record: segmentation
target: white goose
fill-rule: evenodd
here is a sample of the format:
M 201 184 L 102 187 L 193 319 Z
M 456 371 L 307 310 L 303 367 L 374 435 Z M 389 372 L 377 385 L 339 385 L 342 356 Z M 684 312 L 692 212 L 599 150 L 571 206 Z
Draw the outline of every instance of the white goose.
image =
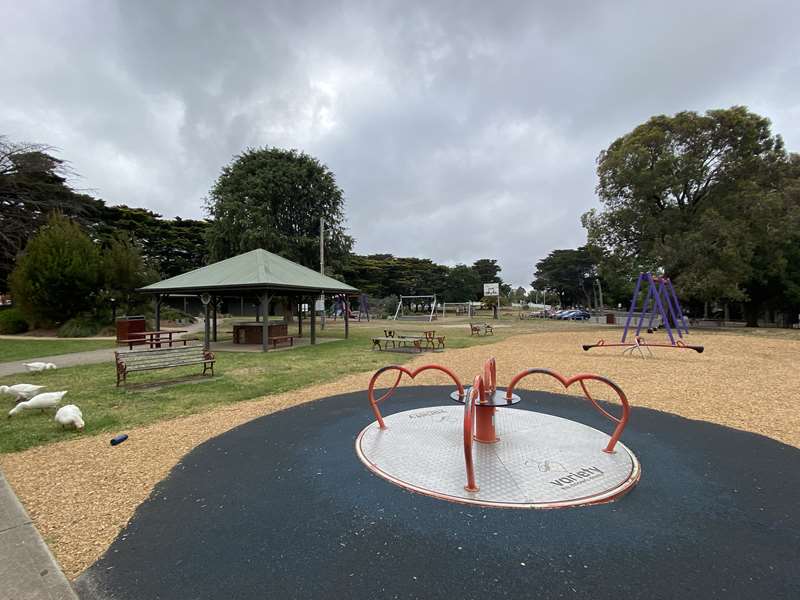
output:
M 11 386 L 0 386 L 0 394 L 10 394 L 15 396 L 15 400 L 31 399 L 31 398 L 39 393 L 46 386 L 29 384 L 16 384 Z
M 68 391 L 60 391 L 56 392 L 52 392 L 39 394 L 35 396 L 30 400 L 18 403 L 16 406 L 9 411 L 8 418 L 26 409 L 40 409 L 44 411 L 43 409 L 55 407 L 62 399 L 67 392 Z
M 76 405 L 70 404 L 59 408 L 55 415 L 54 420 L 64 427 L 73 427 L 78 430 L 82 430 L 85 425 L 80 409 Z
M 54 363 L 36 362 L 30 363 L 23 363 L 29 372 L 40 372 L 46 370 L 55 369 L 57 368 Z

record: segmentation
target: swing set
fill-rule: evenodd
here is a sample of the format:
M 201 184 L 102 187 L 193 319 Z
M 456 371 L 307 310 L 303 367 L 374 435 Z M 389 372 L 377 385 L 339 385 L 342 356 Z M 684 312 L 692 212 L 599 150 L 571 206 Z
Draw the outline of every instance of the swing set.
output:
M 597 343 L 583 345 L 584 352 L 597 347 L 624 347 L 623 354 L 637 352 L 644 358 L 646 351 L 652 357 L 651 347 L 661 347 L 693 350 L 699 353 L 705 351 L 703 346 L 686 344 L 682 338 L 689 333 L 687 321 L 681 307 L 673 285 L 669 278 L 654 276 L 649 272 L 640 274 L 636 284 L 627 316 L 620 343 L 609 343 L 601 338 Z M 667 332 L 669 343 L 655 343 L 644 340 L 640 335 L 645 321 L 648 316 L 647 332 L 652 333 L 659 320 Z M 638 305 L 638 300 L 643 282 L 647 287 L 647 293 L 640 310 L 635 333 L 631 342 L 627 340 Z
M 431 295 L 401 295 L 397 307 L 393 320 L 411 320 L 431 322 L 437 318 L 436 312 L 437 302 L 436 294 Z

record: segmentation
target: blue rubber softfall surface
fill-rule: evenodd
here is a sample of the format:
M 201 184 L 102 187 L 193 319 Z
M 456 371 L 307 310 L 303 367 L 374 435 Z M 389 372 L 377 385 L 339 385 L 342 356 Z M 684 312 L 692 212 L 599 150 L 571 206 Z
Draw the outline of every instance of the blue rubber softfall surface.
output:
M 355 455 L 354 438 L 373 418 L 364 392 L 329 398 L 254 420 L 196 448 L 160 483 L 104 556 L 80 577 L 75 585 L 83 599 L 416 598 L 647 598 L 697 598 L 800 599 L 800 451 L 770 438 L 636 407 L 622 441 L 638 455 L 644 471 L 640 484 L 618 502 L 590 507 L 555 510 L 486 509 L 447 502 L 407 492 L 368 472 Z M 519 407 L 569 418 L 608 432 L 613 428 L 584 399 L 524 391 Z M 384 406 L 385 413 L 448 403 L 449 387 L 413 387 L 399 390 Z

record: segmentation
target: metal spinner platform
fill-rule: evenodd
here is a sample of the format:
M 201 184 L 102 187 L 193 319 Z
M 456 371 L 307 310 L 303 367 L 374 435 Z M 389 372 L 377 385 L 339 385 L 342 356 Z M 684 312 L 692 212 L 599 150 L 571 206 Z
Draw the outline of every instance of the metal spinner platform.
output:
M 385 367 L 377 372 L 370 383 L 369 395 L 377 420 L 361 431 L 356 441 L 356 454 L 372 472 L 408 490 L 455 502 L 506 508 L 559 508 L 609 502 L 623 495 L 638 483 L 641 473 L 639 462 L 633 453 L 618 440 L 628 420 L 629 408 L 624 393 L 616 384 L 600 376 L 583 373 L 569 379 L 546 369 L 530 369 L 517 375 L 506 390 L 497 390 L 494 358 L 485 364 L 483 375 L 476 377 L 472 388 L 466 391 L 451 370 L 437 365 L 427 365 L 414 371 L 398 366 Z M 512 389 L 522 378 L 533 374 L 545 374 L 558 380 L 567 388 L 578 382 L 587 399 L 604 415 L 618 424 L 612 435 L 567 419 L 511 407 L 521 401 Z M 437 406 L 401 412 L 383 418 L 377 405 L 392 395 L 404 373 L 412 378 L 427 369 L 443 371 L 453 378 L 458 388 L 450 397 L 464 406 Z M 598 381 L 615 389 L 622 403 L 622 415 L 618 418 L 605 411 L 591 396 L 585 383 L 588 379 Z M 399 370 L 394 386 L 378 400 L 374 396 L 375 380 L 387 370 Z
M 631 451 L 619 442 L 611 454 L 602 451 L 610 439 L 607 434 L 570 420 L 525 410 L 511 409 L 496 412 L 495 419 L 498 442 L 474 444 L 475 477 L 480 487 L 476 492 L 466 491 L 463 446 L 459 435 L 464 409 L 457 406 L 436 406 L 393 414 L 385 418 L 386 429 L 381 429 L 375 421 L 362 431 L 356 442 L 357 455 L 371 471 L 393 483 L 412 491 L 452 501 L 489 506 L 529 508 L 554 508 L 589 504 L 613 500 L 635 486 L 640 474 L 639 462 Z

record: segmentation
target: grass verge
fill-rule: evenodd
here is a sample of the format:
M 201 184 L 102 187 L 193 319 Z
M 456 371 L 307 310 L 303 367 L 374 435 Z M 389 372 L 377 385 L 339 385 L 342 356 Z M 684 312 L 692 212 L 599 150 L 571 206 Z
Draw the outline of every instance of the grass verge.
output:
M 38 340 L 32 337 L 19 338 L 21 339 L 0 339 L 0 363 L 30 359 L 113 347 L 115 342 L 107 340 Z
M 12 452 L 77 436 L 120 432 L 136 426 L 203 411 L 214 407 L 283 392 L 329 381 L 354 372 L 375 370 L 384 365 L 406 363 L 414 354 L 371 351 L 370 337 L 383 334 L 383 327 L 392 326 L 383 320 L 371 323 L 352 324 L 350 338 L 281 352 L 256 353 L 218 352 L 215 377 L 198 377 L 203 367 L 195 366 L 129 374 L 129 387 L 116 388 L 114 365 L 110 362 L 0 378 L 0 386 L 23 382 L 46 385 L 47 391 L 69 390 L 62 404 L 77 404 L 85 415 L 86 427 L 83 433 L 61 429 L 53 420 L 54 411 L 24 411 L 9 420 L 0 415 L 0 453 Z M 431 325 L 426 323 L 404 323 L 396 328 L 403 331 L 421 331 L 430 327 L 447 336 L 448 348 L 490 343 L 520 332 L 518 327 L 496 328 L 494 337 L 470 337 L 468 326 L 444 328 L 442 322 Z M 320 337 L 343 338 L 343 325 L 340 321 L 328 325 Z M 7 412 L 14 405 L 10 396 L 0 396 L 0 407 Z M 446 354 L 430 354 L 432 363 L 446 360 Z M 85 350 L 86 346 L 76 346 L 76 350 Z

